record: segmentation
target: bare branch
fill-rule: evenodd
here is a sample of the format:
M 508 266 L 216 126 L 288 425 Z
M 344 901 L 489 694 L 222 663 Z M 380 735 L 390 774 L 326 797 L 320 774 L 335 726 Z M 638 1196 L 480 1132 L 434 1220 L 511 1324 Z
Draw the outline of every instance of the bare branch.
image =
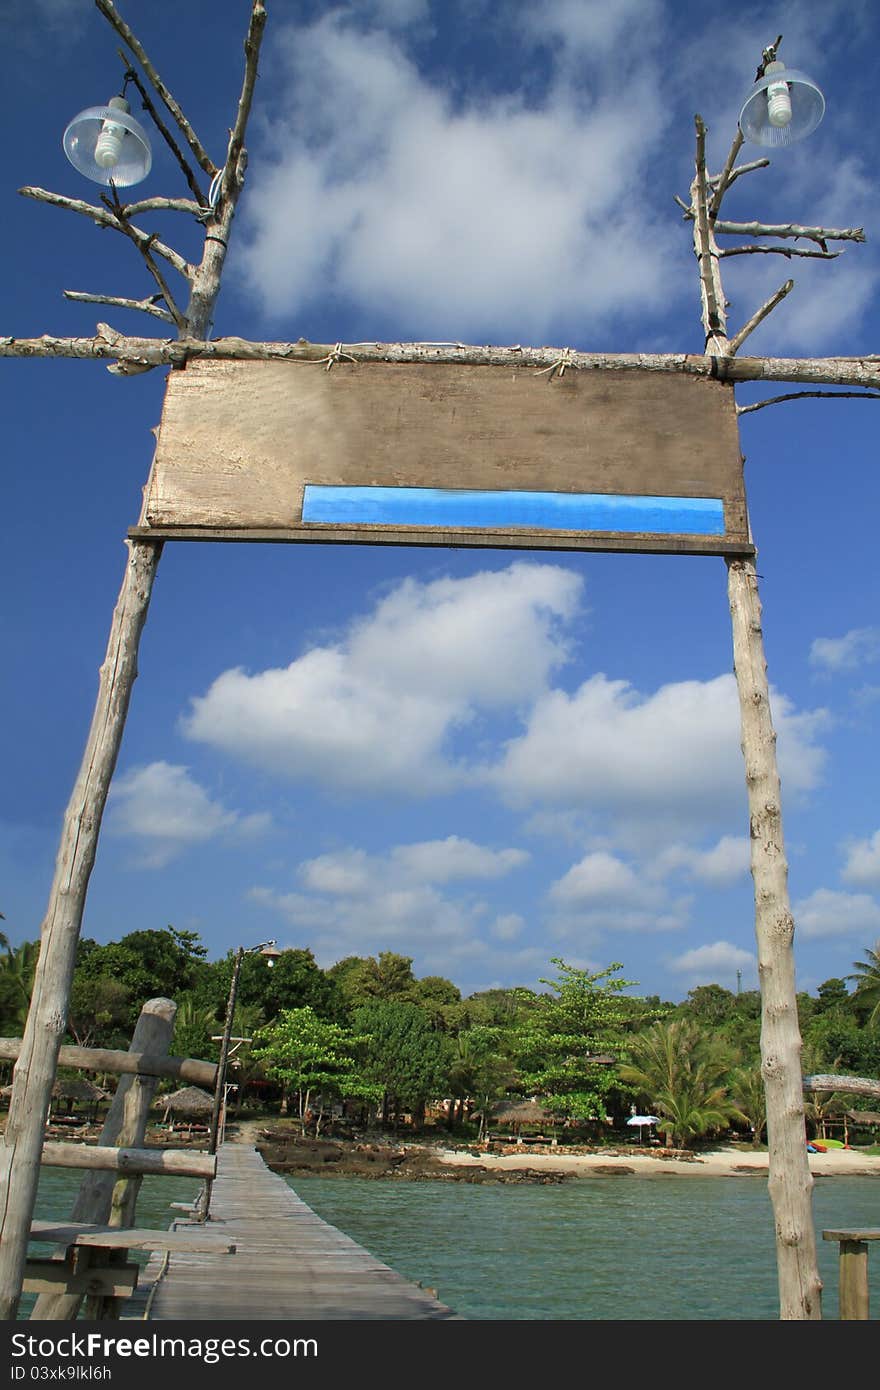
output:
M 151 253 L 154 237 L 147 237 L 130 223 L 122 205 L 117 201 L 109 205 L 116 218 L 120 229 L 134 242 L 141 254 L 149 272 L 156 282 L 170 314 L 178 330 L 185 331 L 187 326 L 185 317 L 177 305 L 167 283 Z
M 838 258 L 843 252 L 832 252 L 820 250 L 812 250 L 790 247 L 769 247 L 752 245 L 743 247 L 721 248 L 718 253 L 720 258 L 749 254 L 767 254 L 780 255 L 789 259 L 793 257 L 814 258 L 826 260 Z
M 704 311 L 703 324 L 707 344 L 722 346 L 727 333 L 724 297 L 721 291 L 713 231 L 708 214 L 708 187 L 705 150 L 706 128 L 701 116 L 695 115 L 696 137 L 695 178 L 691 188 L 692 206 L 696 209 L 694 240 L 698 260 Z
M 743 342 L 750 334 L 789 293 L 794 286 L 794 281 L 789 279 L 764 303 L 729 342 L 728 347 L 729 354 L 734 355 Z
M 149 249 L 164 259 L 188 281 L 191 274 L 191 268 L 184 258 L 153 236 L 134 226 L 126 228 L 115 214 L 109 210 L 36 187 L 26 186 L 17 190 L 21 195 L 75 212 L 90 218 L 100 226 L 114 229 L 132 237 L 139 244 L 149 244 Z
M 231 336 L 208 341 L 195 337 L 175 339 L 141 338 L 120 333 L 105 324 L 99 324 L 95 338 L 60 338 L 47 335 L 33 339 L 0 337 L 0 357 L 64 357 L 85 360 L 117 359 L 147 366 L 183 366 L 188 359 L 227 360 L 280 360 L 324 365 L 334 353 L 342 371 L 346 360 L 359 364 L 379 362 L 410 363 L 451 363 L 506 367 L 516 364 L 524 367 L 547 368 L 559 362 L 566 350 L 568 370 L 644 371 L 675 373 L 727 382 L 761 381 L 861 387 L 880 391 L 880 357 L 808 359 L 739 357 L 683 354 L 587 353 L 553 347 L 509 347 L 447 343 L 382 343 L 378 342 L 315 344 L 302 339 L 295 342 L 251 341 Z
M 727 184 L 728 189 L 738 178 L 746 174 L 762 168 L 769 167 L 771 161 L 767 158 L 763 157 L 734 168 L 730 172 Z M 710 186 L 714 186 L 720 176 L 714 176 L 709 179 Z
M 737 407 L 737 415 L 755 412 L 767 406 L 794 400 L 806 398 L 853 399 L 880 399 L 880 392 L 874 393 L 863 391 L 800 391 L 767 398 L 759 402 Z
M 194 200 L 183 198 L 174 198 L 157 196 L 131 203 L 122 204 L 125 217 L 129 218 L 153 211 L 172 211 L 188 213 L 198 218 L 204 213 L 203 207 Z
M 137 37 L 117 12 L 112 0 L 95 0 L 97 7 L 140 63 L 148 79 L 173 118 L 201 168 L 211 177 L 217 172 L 217 167 L 210 158 L 196 135 L 195 131 L 170 91 L 165 85 Z
M 720 175 L 716 179 L 708 179 L 709 186 L 715 186 L 711 201 L 708 206 L 708 215 L 711 221 L 715 219 L 727 188 L 731 180 L 732 171 L 735 160 L 744 142 L 744 137 L 738 126 L 737 131 L 733 141 L 724 166 Z
M 82 292 L 64 291 L 64 297 L 70 301 L 93 303 L 138 310 L 158 318 L 174 326 L 175 322 L 173 315 L 157 302 L 162 296 L 156 295 L 140 300 Z
M 846 240 L 863 242 L 866 240 L 863 228 L 836 229 L 804 226 L 797 224 L 763 224 L 758 222 L 740 223 L 715 221 L 715 233 L 745 236 L 773 236 L 783 238 L 801 238 L 815 241 L 821 245 L 828 240 Z
M 687 204 L 678 195 L 674 195 L 674 200 L 678 206 L 682 208 L 687 219 L 692 220 L 695 216 L 693 207 Z
M 118 50 L 119 54 L 126 66 L 126 76 L 130 78 L 140 93 L 144 107 L 168 145 L 181 168 L 185 178 L 200 207 L 205 208 L 209 205 L 207 198 L 200 188 L 194 173 L 171 133 L 160 117 L 139 75 L 131 65 L 127 56 L 122 50 Z
M 239 181 L 239 162 L 244 146 L 244 139 L 258 73 L 258 60 L 267 14 L 263 0 L 254 0 L 248 32 L 244 41 L 245 69 L 235 122 L 230 135 L 221 187 L 218 201 L 222 204 L 228 196 L 233 183 Z

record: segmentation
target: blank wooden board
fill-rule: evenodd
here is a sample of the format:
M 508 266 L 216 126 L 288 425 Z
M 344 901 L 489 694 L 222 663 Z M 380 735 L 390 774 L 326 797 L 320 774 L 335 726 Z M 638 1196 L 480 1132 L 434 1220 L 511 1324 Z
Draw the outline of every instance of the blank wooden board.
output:
M 321 362 L 195 361 L 169 375 L 154 461 L 139 526 L 132 533 L 184 539 L 272 540 L 709 553 L 751 552 L 733 388 L 713 380 L 638 370 L 567 370 L 562 376 L 527 368 L 446 364 L 335 363 L 331 372 Z

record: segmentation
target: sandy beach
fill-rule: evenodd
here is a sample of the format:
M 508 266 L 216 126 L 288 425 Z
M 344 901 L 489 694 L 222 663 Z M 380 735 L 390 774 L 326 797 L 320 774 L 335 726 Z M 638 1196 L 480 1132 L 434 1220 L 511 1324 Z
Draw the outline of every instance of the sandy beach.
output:
M 633 1152 L 618 1150 L 585 1154 L 534 1152 L 522 1147 L 503 1154 L 451 1149 L 437 1149 L 437 1157 L 445 1164 L 456 1166 L 480 1166 L 490 1170 L 524 1170 L 554 1172 L 578 1176 L 628 1174 L 644 1176 L 766 1176 L 768 1172 L 768 1156 L 766 1151 L 722 1147 L 686 1157 L 670 1156 L 668 1151 L 637 1150 Z M 872 1176 L 880 1178 L 880 1155 L 865 1154 L 857 1150 L 836 1149 L 807 1155 L 810 1169 L 816 1176 Z

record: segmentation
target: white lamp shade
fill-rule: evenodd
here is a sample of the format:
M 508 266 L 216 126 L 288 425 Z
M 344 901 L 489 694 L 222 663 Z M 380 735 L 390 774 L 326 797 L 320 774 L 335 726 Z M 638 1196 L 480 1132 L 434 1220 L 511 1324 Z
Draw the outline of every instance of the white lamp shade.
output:
M 787 146 L 809 135 L 820 123 L 825 111 L 825 99 L 820 89 L 812 79 L 796 69 L 789 69 L 780 63 L 769 64 L 763 77 L 755 83 L 742 108 L 739 120 L 739 127 L 745 139 L 752 143 L 767 147 Z M 771 104 L 773 93 L 767 94 L 770 88 L 778 89 L 783 82 L 787 87 L 791 114 L 784 124 L 777 124 L 770 116 L 779 114 L 773 112 Z
M 138 183 L 148 175 L 152 162 L 151 146 L 143 127 L 130 114 L 128 104 L 123 97 L 113 97 L 107 105 L 85 109 L 72 119 L 64 132 L 63 147 L 67 158 L 80 173 L 96 183 L 125 187 Z

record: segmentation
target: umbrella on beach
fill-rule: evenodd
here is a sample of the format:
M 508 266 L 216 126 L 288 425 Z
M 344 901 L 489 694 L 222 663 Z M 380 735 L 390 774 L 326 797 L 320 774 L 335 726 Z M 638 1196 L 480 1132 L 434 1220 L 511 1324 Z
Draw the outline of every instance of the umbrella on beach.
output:
M 642 1115 L 634 1114 L 629 1117 L 626 1122 L 628 1126 L 639 1126 L 639 1143 L 641 1146 L 642 1140 L 642 1131 L 644 1127 L 659 1123 L 659 1117 L 652 1115 Z

